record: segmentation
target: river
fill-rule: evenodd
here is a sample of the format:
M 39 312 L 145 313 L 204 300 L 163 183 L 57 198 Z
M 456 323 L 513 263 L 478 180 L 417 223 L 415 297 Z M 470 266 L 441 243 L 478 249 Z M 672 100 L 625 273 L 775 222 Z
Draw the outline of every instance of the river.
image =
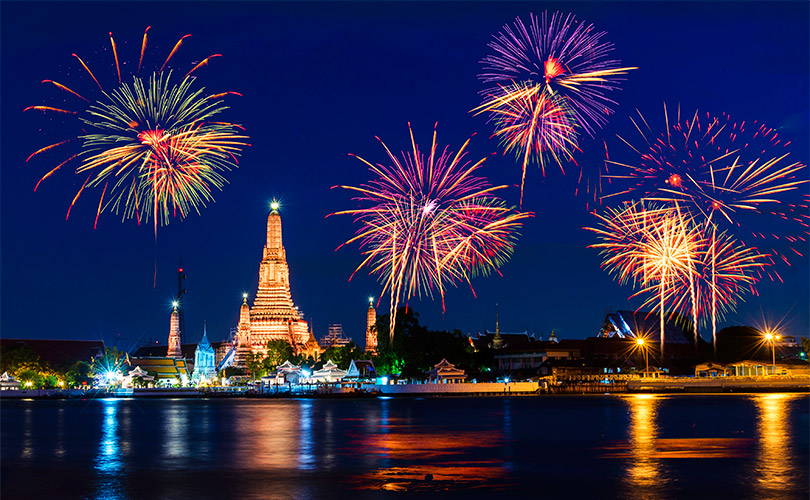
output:
M 635 499 L 702 498 L 805 499 L 809 498 L 810 395 L 758 394 L 754 395 L 613 395 L 459 398 L 299 399 L 168 399 L 7 400 L 0 403 L 0 493 L 3 499 L 224 499 L 487 498 L 598 498 Z

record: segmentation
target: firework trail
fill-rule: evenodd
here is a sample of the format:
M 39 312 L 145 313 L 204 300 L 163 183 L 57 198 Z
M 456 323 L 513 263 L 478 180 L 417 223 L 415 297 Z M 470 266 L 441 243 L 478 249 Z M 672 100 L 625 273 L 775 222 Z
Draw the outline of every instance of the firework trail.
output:
M 437 294 L 441 296 L 443 311 L 446 286 L 466 282 L 472 289 L 471 278 L 495 271 L 509 259 L 522 222 L 534 214 L 515 211 L 492 193 L 507 186 L 491 186 L 484 178 L 474 175 L 485 159 L 474 163 L 465 159 L 468 139 L 456 154 L 448 149 L 438 150 L 435 128 L 430 149 L 425 155 L 417 146 L 409 123 L 411 151 L 397 156 L 379 139 L 388 156 L 389 164 L 373 164 L 359 157 L 369 168 L 375 178 L 368 183 L 359 187 L 339 186 L 355 193 L 355 198 L 364 208 L 341 211 L 330 215 L 345 214 L 352 215 L 360 226 L 355 236 L 343 245 L 359 242 L 364 259 L 351 276 L 365 266 L 371 274 L 377 274 L 383 285 L 383 293 L 390 296 L 390 336 L 394 334 L 396 311 L 401 300 Z
M 24 111 L 34 110 L 70 116 L 77 120 L 82 130 L 80 135 L 42 148 L 30 155 L 26 161 L 50 151 L 74 145 L 79 149 L 43 176 L 35 187 L 66 165 L 75 162 L 74 171 L 86 179 L 70 204 L 71 209 L 86 188 L 101 190 L 95 220 L 106 210 L 121 214 L 122 218 L 153 219 L 154 226 L 168 224 L 172 217 L 183 218 L 213 201 L 212 189 L 221 189 L 226 182 L 223 173 L 238 166 L 237 156 L 247 144 L 240 125 L 215 120 L 226 108 L 223 98 L 236 92 L 212 94 L 195 85 L 194 72 L 219 54 L 212 55 L 199 62 L 183 78 L 175 78 L 169 64 L 188 35 L 178 41 L 158 71 L 144 77 L 139 76 L 147 46 L 147 29 L 144 34 L 136 73 L 127 78 L 122 75 L 118 48 L 110 33 L 116 79 L 112 86 L 105 88 L 87 64 L 77 55 L 73 54 L 94 83 L 86 97 L 75 90 L 51 80 L 43 80 L 68 94 L 70 106 L 28 106 Z
M 495 52 L 482 59 L 483 70 L 479 77 L 484 83 L 493 85 L 483 91 L 484 102 L 472 111 L 476 114 L 487 113 L 495 124 L 495 136 L 502 137 L 502 145 L 521 159 L 524 179 L 528 162 L 537 161 L 545 174 L 545 164 L 552 160 L 562 168 L 562 160 L 572 161 L 580 128 L 592 138 L 596 130 L 603 126 L 616 103 L 605 94 L 617 89 L 625 74 L 634 68 L 621 66 L 619 61 L 609 58 L 614 46 L 601 40 L 606 33 L 596 31 L 593 25 L 578 22 L 572 14 L 544 13 L 539 18 L 531 13 L 528 26 L 518 17 L 512 25 L 505 25 L 488 45 Z M 521 201 L 524 193 L 521 181 Z

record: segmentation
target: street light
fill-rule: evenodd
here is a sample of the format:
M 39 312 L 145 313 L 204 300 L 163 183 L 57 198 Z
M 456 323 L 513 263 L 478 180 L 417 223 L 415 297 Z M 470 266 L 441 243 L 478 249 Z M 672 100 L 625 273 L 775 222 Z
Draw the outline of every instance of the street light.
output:
M 647 352 L 646 346 L 643 338 L 637 338 L 637 344 L 642 351 L 643 351 L 645 360 L 645 375 L 649 375 L 648 357 Z
M 775 341 L 781 338 L 781 336 L 772 334 L 770 331 L 765 334 L 765 340 L 771 344 L 772 350 L 772 374 L 776 376 L 775 357 Z

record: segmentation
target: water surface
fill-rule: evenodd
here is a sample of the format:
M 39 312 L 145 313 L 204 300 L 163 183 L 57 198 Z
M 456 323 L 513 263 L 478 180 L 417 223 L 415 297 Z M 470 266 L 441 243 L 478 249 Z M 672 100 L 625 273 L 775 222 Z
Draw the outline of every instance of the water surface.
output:
M 3 401 L 0 407 L 1 498 L 175 499 L 228 498 L 499 498 L 503 496 L 543 498 L 701 498 L 808 499 L 810 436 L 810 395 L 768 394 L 764 395 L 616 396 L 570 396 L 491 398 L 367 399 L 338 400 L 332 399 L 127 399 Z

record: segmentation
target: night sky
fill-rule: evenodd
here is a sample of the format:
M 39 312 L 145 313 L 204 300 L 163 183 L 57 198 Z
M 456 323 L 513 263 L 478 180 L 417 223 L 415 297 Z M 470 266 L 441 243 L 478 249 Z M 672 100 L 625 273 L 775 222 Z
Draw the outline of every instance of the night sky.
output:
M 396 152 L 408 148 L 408 121 L 425 150 L 437 121 L 440 144 L 456 150 L 472 135 L 468 159 L 488 158 L 480 172 L 494 183 L 514 186 L 501 193 L 510 204 L 518 204 L 520 168 L 511 156 L 502 156 L 485 118 L 468 112 L 480 103 L 479 61 L 488 54 L 487 41 L 507 23 L 543 9 L 567 11 L 605 31 L 623 65 L 639 67 L 611 97 L 619 103 L 608 125 L 592 139 L 585 137 L 576 158 L 588 179 L 597 173 L 606 149 L 621 150 L 616 133 L 631 135 L 629 116 L 637 109 L 660 128 L 664 102 L 691 115 L 694 109 L 765 122 L 790 141 L 793 160 L 808 163 L 809 6 L 807 2 L 749 2 L 393 3 L 137 2 L 48 3 L 3 1 L 2 6 L 2 337 L 102 339 L 121 348 L 157 339 L 165 344 L 179 256 L 187 273 L 185 308 L 187 337 L 196 342 L 206 321 L 210 340 L 221 340 L 237 322 L 242 292 L 255 293 L 270 199 L 279 198 L 294 301 L 313 324 L 317 338 L 325 334 L 329 323 L 343 323 L 346 333 L 363 344 L 367 296 L 378 296 L 382 286 L 362 272 L 347 281 L 360 259 L 357 245 L 335 251 L 356 230 L 349 216 L 324 218 L 327 214 L 355 206 L 348 192 L 330 187 L 339 184 L 358 185 L 369 180 L 367 167 L 348 153 L 376 162 L 386 160 L 377 135 Z M 212 53 L 224 54 L 199 71 L 199 83 L 214 92 L 237 91 L 224 118 L 245 126 L 251 142 L 215 202 L 200 213 L 158 229 L 106 213 L 92 229 L 99 193 L 85 191 L 66 222 L 65 212 L 84 179 L 68 170 L 56 173 L 33 192 L 39 178 L 65 158 L 56 152 L 25 162 L 26 157 L 41 147 L 69 137 L 59 118 L 21 110 L 65 95 L 39 82 L 49 78 L 86 91 L 93 88 L 70 53 L 77 52 L 108 86 L 116 79 L 107 32 L 113 31 L 122 61 L 136 64 L 144 27 L 151 26 L 147 64 L 159 65 L 179 37 L 191 32 L 175 61 L 183 70 Z M 593 224 L 591 194 L 577 193 L 579 168 L 571 165 L 563 176 L 558 169 L 529 169 L 523 209 L 537 213 L 525 226 L 511 261 L 498 274 L 473 281 L 477 299 L 466 286 L 448 290 L 444 315 L 439 300 L 410 301 L 423 323 L 434 329 L 493 330 L 498 302 L 502 329 L 581 339 L 596 334 L 606 311 L 637 308 L 629 287 L 619 286 L 602 270 L 592 235 L 581 228 Z M 787 332 L 808 335 L 809 273 L 807 256 L 780 270 L 785 283 L 761 282 L 760 297 L 750 297 L 720 326 L 782 321 Z

